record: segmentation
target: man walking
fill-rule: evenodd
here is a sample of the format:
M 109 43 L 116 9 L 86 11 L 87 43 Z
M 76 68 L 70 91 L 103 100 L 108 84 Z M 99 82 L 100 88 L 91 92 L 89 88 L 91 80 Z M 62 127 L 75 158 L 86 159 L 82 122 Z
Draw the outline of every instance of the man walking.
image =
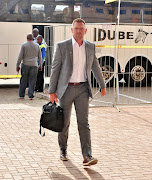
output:
M 34 97 L 34 91 L 36 83 L 37 78 L 37 74 L 38 68 L 40 69 L 42 69 L 42 60 L 41 51 L 38 44 L 34 43 L 33 40 L 33 36 L 32 34 L 28 34 L 27 37 L 27 42 L 23 44 L 22 44 L 20 52 L 18 58 L 16 66 L 16 71 L 19 72 L 20 68 L 20 63 L 21 65 L 21 74 L 22 76 L 20 80 L 19 93 L 19 98 L 24 98 L 25 94 L 25 90 L 27 86 L 29 86 L 28 95 L 28 97 L 32 100 Z M 37 59 L 39 62 L 39 68 L 38 65 L 38 64 Z M 22 61 L 22 65 L 21 63 Z
M 84 158 L 83 165 L 88 166 L 96 164 L 98 161 L 97 159 L 92 157 L 90 132 L 88 120 L 89 102 L 89 96 L 92 97 L 91 84 L 91 70 L 92 70 L 96 79 L 100 86 L 101 90 L 101 96 L 104 96 L 106 94 L 106 90 L 104 81 L 100 67 L 97 59 L 95 55 L 95 45 L 92 43 L 83 39 L 83 38 L 87 31 L 84 19 L 78 18 L 73 21 L 73 27 L 71 28 L 73 35 L 71 39 L 61 42 L 57 44 L 53 59 L 50 80 L 49 92 L 50 96 L 50 101 L 55 102 L 59 101 L 60 105 L 64 110 L 65 122 L 63 131 L 59 134 L 58 138 L 60 149 L 60 159 L 64 161 L 64 160 L 68 160 L 67 151 L 67 145 L 68 135 L 72 105 L 74 102 L 76 113 L 79 133 L 82 152 Z
M 37 43 L 38 43 L 41 50 L 42 58 L 42 70 L 38 70 L 37 80 L 35 90 L 37 92 L 43 92 L 44 80 L 44 70 L 45 66 L 46 52 L 46 48 L 45 44 L 42 43 L 43 39 L 41 35 L 38 35 L 37 39 Z

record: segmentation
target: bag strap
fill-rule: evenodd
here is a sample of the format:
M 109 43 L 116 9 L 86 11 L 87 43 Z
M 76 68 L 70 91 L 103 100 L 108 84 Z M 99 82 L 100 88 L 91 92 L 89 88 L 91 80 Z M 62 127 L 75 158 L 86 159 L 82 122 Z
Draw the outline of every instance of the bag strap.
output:
M 42 137 L 46 136 L 45 135 L 45 130 L 42 136 L 42 118 L 43 114 L 41 115 L 40 124 L 40 128 L 39 132 Z M 44 128 L 43 129 L 44 131 Z
M 42 137 L 46 136 L 45 135 L 45 130 L 42 136 L 41 132 L 42 134 L 42 132 L 41 128 L 42 130 L 42 126 L 40 126 L 40 128 L 39 132 Z M 43 129 L 44 129 L 44 128 L 43 127 Z

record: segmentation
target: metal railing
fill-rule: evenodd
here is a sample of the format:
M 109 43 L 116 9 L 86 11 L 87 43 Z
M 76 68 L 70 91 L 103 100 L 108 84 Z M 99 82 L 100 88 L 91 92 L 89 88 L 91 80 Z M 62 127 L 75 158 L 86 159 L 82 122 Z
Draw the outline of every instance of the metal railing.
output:
M 152 46 L 150 45 L 152 40 L 152 35 L 150 34 L 152 31 L 152 25 L 132 25 L 126 24 L 120 25 L 119 32 L 119 40 L 117 45 L 114 38 L 116 29 L 116 24 L 87 24 L 88 30 L 86 38 L 91 41 L 95 41 L 96 47 L 96 53 L 106 83 L 107 89 L 107 95 L 101 98 L 99 91 L 99 87 L 95 79 L 92 74 L 92 88 L 94 96 L 94 99 L 90 101 L 90 104 L 94 106 L 105 106 L 110 105 L 115 106 L 120 105 L 151 104 L 152 102 Z M 48 45 L 46 72 L 46 75 L 50 76 L 50 69 L 53 55 L 55 48 L 57 42 L 70 38 L 72 34 L 70 32 L 70 25 L 61 25 L 57 26 L 53 26 L 45 27 L 45 39 Z M 93 35 L 96 36 L 94 40 Z M 96 42 L 98 38 L 100 41 Z

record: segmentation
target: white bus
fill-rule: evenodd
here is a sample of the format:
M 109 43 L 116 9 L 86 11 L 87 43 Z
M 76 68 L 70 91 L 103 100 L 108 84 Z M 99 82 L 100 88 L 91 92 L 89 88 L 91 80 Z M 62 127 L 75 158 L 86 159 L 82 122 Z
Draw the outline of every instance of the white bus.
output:
M 140 24 L 136 25 L 132 24 L 122 24 L 119 26 L 118 59 L 118 63 L 119 80 L 123 79 L 125 83 L 133 86 L 135 82 L 136 85 L 145 86 L 151 85 L 152 61 L 152 25 L 146 25 Z M 71 31 L 71 25 L 66 25 L 46 24 L 42 23 L 38 24 L 34 23 L 8 22 L 0 22 L 0 61 L 0 73 L 1 77 L 13 77 L 16 73 L 16 63 L 18 55 L 20 50 L 21 44 L 26 41 L 26 34 L 31 33 L 33 28 L 38 27 L 41 32 L 45 34 L 45 39 L 48 45 L 47 56 L 46 76 L 49 76 L 50 71 L 50 67 L 53 53 L 57 42 L 70 38 L 72 36 Z M 114 24 L 87 24 L 87 28 L 88 30 L 85 39 L 95 43 L 96 47 L 96 55 L 98 59 L 106 80 L 110 77 L 114 71 L 114 63 L 116 46 L 116 37 L 115 33 L 116 25 Z
M 43 33 L 43 30 L 45 25 L 50 25 L 52 24 L 37 23 L 33 23 L 15 22 L 0 22 L 0 64 L 0 72 L 1 78 L 3 74 L 5 78 L 14 77 L 12 76 L 16 75 L 16 63 L 19 52 L 22 44 L 27 41 L 26 37 L 28 33 L 32 33 L 33 28 L 37 27 L 38 28 L 40 29 L 40 33 L 44 34 Z
M 118 31 L 118 65 L 119 81 L 123 83 L 128 86 L 151 86 L 152 66 L 152 25 L 134 24 L 120 24 Z M 87 24 L 87 34 L 85 35 L 85 39 L 95 43 L 96 47 L 96 55 L 98 59 L 105 78 L 107 81 L 113 73 L 115 68 L 116 50 L 116 24 Z M 51 48 L 50 50 L 51 58 L 54 51 L 57 42 L 70 38 L 72 36 L 71 31 L 71 25 L 59 25 L 55 26 L 45 27 L 46 31 L 46 42 L 52 44 L 49 44 Z M 112 86 L 113 81 L 111 81 Z
M 123 80 L 126 84 L 133 86 L 135 82 L 136 85 L 145 86 L 151 85 L 152 61 L 152 25 L 144 24 L 137 24 L 139 25 L 131 24 L 122 24 L 119 26 L 118 59 L 118 64 L 119 80 Z M 31 33 L 33 28 L 37 27 L 40 29 L 40 33 L 45 34 L 44 37 L 48 46 L 47 52 L 46 75 L 49 76 L 50 71 L 50 67 L 54 50 L 57 42 L 70 38 L 72 36 L 71 31 L 71 25 L 61 25 L 40 23 L 40 24 L 35 23 L 7 22 L 0 22 L 0 62 L 0 76 L 5 75 L 5 77 L 13 77 L 16 73 L 16 63 L 17 59 L 21 46 L 26 40 L 26 34 Z M 106 79 L 110 78 L 114 71 L 115 67 L 114 67 L 116 44 L 116 37 L 115 33 L 116 25 L 114 24 L 87 24 L 87 34 L 85 35 L 85 39 L 95 43 L 96 47 L 96 55 L 99 61 L 102 70 Z
M 40 34 L 43 35 L 48 45 L 47 52 L 46 72 L 46 76 L 49 76 L 50 71 L 50 67 L 55 46 L 57 42 L 71 37 L 70 25 L 73 19 L 80 17 L 84 19 L 88 23 L 93 23 L 91 24 L 87 24 L 88 31 L 85 38 L 90 41 L 95 43 L 96 47 L 96 54 L 105 77 L 106 80 L 112 75 L 114 71 L 116 44 L 115 30 L 116 28 L 115 24 L 105 24 L 109 22 L 117 22 L 118 4 L 118 0 L 108 4 L 105 4 L 105 0 L 82 0 L 78 1 L 74 0 L 69 1 L 67 0 L 13 0 L 2 0 L 0 4 L 0 78 L 5 77 L 5 78 L 14 77 L 16 74 L 16 70 L 15 66 L 22 42 L 23 44 L 26 40 L 26 35 L 32 32 L 32 29 L 36 27 L 40 30 Z M 151 46 L 152 34 L 152 4 L 151 0 L 142 1 L 140 0 L 121 0 L 120 19 L 120 23 L 129 23 L 119 25 L 118 62 L 119 81 L 132 86 L 136 84 L 138 86 L 146 86 L 151 85 L 152 57 Z M 44 26 L 50 26 L 45 29 Z M 112 80 L 109 84 L 113 84 Z M 95 22 L 99 24 L 92 24 Z

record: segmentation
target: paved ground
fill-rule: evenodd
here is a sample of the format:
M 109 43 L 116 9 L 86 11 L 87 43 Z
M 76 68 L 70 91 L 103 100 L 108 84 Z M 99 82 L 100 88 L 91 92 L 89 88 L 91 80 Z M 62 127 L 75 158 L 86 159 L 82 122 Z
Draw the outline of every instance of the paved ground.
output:
M 0 180 L 5 179 L 13 179 L 17 180 L 22 179 L 33 180 L 31 179 L 40 180 L 50 179 L 57 180 L 72 180 L 77 179 L 88 180 L 152 180 L 152 107 L 120 107 L 120 112 L 111 107 L 90 108 L 90 121 L 92 140 L 93 155 L 98 158 L 99 162 L 98 164 L 89 168 L 84 168 L 82 165 L 82 158 L 77 128 L 75 114 L 73 110 L 72 117 L 70 129 L 70 134 L 68 146 L 69 161 L 64 163 L 59 160 L 59 150 L 57 140 L 57 133 L 46 131 L 46 137 L 41 137 L 38 132 L 39 130 L 39 121 L 42 105 L 46 103 L 47 100 L 36 98 L 32 102 L 27 98 L 24 100 L 17 100 L 18 90 L 16 87 L 12 88 L 4 88 L 0 87 Z

